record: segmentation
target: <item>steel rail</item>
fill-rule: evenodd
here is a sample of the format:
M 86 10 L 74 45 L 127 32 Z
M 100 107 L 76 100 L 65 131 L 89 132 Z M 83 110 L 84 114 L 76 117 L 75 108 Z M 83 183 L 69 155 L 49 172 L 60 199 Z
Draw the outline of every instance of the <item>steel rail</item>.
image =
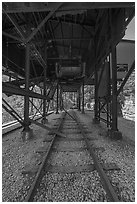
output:
M 112 186 L 106 174 L 103 169 L 101 164 L 100 164 L 96 155 L 94 152 L 93 148 L 92 147 L 89 143 L 89 141 L 84 131 L 80 122 L 80 121 L 76 115 L 75 111 L 73 115 L 74 116 L 77 122 L 79 128 L 84 138 L 89 151 L 92 158 L 94 162 L 95 167 L 98 172 L 100 176 L 100 178 L 102 182 L 102 184 L 104 188 L 105 189 L 108 196 L 110 200 L 110 202 L 120 202 L 120 200 L 119 200 L 117 195 Z
M 36 190 L 39 185 L 41 179 L 43 175 L 43 173 L 46 169 L 46 164 L 48 159 L 51 152 L 52 147 L 55 141 L 57 134 L 54 134 L 54 135 L 50 144 L 45 155 L 41 165 L 37 173 L 33 183 L 32 184 L 27 196 L 24 201 L 25 202 L 32 202 L 35 195 Z M 61 131 L 60 130 L 62 127 L 64 119 L 66 114 L 64 113 L 63 113 L 58 126 L 57 131 Z

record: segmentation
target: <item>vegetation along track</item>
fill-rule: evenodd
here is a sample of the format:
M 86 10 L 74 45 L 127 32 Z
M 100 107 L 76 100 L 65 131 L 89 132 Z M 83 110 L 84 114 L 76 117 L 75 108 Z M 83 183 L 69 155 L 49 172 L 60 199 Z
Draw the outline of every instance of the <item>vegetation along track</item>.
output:
M 92 137 L 89 138 L 86 133 L 86 130 L 84 126 L 79 120 L 75 112 L 72 110 L 71 114 L 63 113 L 58 125 L 57 130 L 62 132 L 67 137 L 59 137 L 56 135 L 51 135 L 51 139 L 49 143 L 48 149 L 45 150 L 45 155 L 42 163 L 37 173 L 34 181 L 31 187 L 25 200 L 27 202 L 35 201 L 36 202 L 48 202 L 52 201 L 57 202 L 63 202 L 96 201 L 106 201 L 119 202 L 118 198 L 102 166 L 99 162 L 92 145 Z

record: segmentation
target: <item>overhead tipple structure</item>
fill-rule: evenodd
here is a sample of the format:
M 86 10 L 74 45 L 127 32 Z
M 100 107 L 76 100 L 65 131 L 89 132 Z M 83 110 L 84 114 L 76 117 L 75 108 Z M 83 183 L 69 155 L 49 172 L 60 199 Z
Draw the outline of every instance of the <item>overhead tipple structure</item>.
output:
M 31 103 L 41 114 L 42 120 L 40 126 L 46 128 L 47 114 L 50 102 L 56 98 L 56 113 L 59 113 L 59 109 L 63 110 L 63 103 L 62 96 L 63 92 L 76 92 L 77 100 L 77 108 L 84 113 L 84 85 L 95 85 L 94 123 L 98 123 L 102 121 L 106 123 L 109 130 L 108 133 L 113 138 L 118 139 L 122 138 L 121 132 L 119 132 L 117 122 L 117 98 L 128 78 L 135 68 L 134 49 L 134 42 L 126 42 L 121 39 L 124 37 L 127 26 L 135 14 L 135 2 L 55 2 L 2 2 L 2 74 L 9 76 L 9 81 L 3 82 L 2 85 L 3 93 L 10 97 L 12 95 L 17 95 L 24 96 L 24 116 L 22 119 L 8 103 L 3 98 L 3 108 L 7 111 L 21 123 L 23 127 L 23 138 L 27 138 L 32 135 L 32 131 L 29 126 L 35 120 L 29 119 L 29 109 Z M 132 59 L 130 58 L 126 64 L 123 62 L 117 62 L 120 43 L 130 43 L 132 46 Z M 35 106 L 32 98 L 41 99 L 40 108 Z M 122 76 L 118 77 L 118 70 L 121 70 Z M 102 117 L 102 110 L 106 113 L 106 117 Z M 117 85 L 118 79 L 121 85 L 118 89 Z M 37 91 L 34 90 L 37 86 Z

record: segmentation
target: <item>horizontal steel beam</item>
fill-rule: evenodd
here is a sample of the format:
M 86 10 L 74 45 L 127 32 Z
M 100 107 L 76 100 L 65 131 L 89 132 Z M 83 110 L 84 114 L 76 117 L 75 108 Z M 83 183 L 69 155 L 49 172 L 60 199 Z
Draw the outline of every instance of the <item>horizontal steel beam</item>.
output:
M 13 17 L 14 16 L 9 15 L 3 7 L 3 10 L 6 15 L 11 22 L 15 27 L 15 28 L 21 37 L 21 38 L 23 42 L 23 43 L 27 43 L 28 41 L 29 40 L 30 40 L 31 35 L 27 38 L 26 39 L 26 35 L 18 24 Z M 37 55 L 37 56 L 34 57 L 38 60 L 38 61 L 41 65 L 40 61 L 41 59 L 42 63 L 44 63 L 42 65 L 43 67 L 47 65 L 46 64 L 40 53 L 35 46 L 35 44 L 31 42 L 30 44 L 31 46 L 35 51 Z M 37 58 L 38 55 L 39 58 Z M 38 59 L 40 58 L 40 60 Z M 32 33 L 33 35 L 33 32 Z
M 34 98 L 49 100 L 51 99 L 47 96 L 45 96 L 41 94 L 36 93 L 32 91 L 27 91 L 22 88 L 19 88 L 15 86 L 11 85 L 5 85 L 3 82 L 2 85 L 2 92 L 5 93 L 9 94 L 7 93 L 11 94 L 23 96 L 28 96 Z
M 7 37 L 11 38 L 22 43 L 23 41 L 23 40 L 17 37 L 5 32 L 6 31 L 2 31 L 2 35 L 6 36 Z
M 2 10 L 6 15 L 15 27 L 17 31 L 20 35 L 23 41 L 25 40 L 25 34 L 22 30 L 21 28 L 17 23 L 12 16 L 8 14 L 6 10 L 3 8 L 2 9 Z
M 51 19 L 48 21 L 55 22 L 61 22 L 63 24 L 70 25 L 70 24 L 78 26 L 85 26 L 86 28 L 90 28 L 90 31 L 88 31 L 94 33 L 94 27 L 92 24 L 92 26 L 86 23 L 82 23 L 78 21 L 76 22 L 75 22 L 71 20 L 65 20 L 67 19 L 63 20 L 59 19 L 61 20 L 59 21 L 55 19 Z
M 8 82 L 2 82 L 6 85 L 10 85 L 8 86 L 13 85 L 21 85 L 25 84 L 25 79 L 23 79 L 17 80 L 19 79 Z M 39 84 L 42 80 L 43 82 L 44 77 L 38 77 L 30 79 L 29 78 L 29 82 L 31 86 L 31 83 L 35 82 L 39 82 Z
M 7 112 L 14 118 L 23 126 L 24 125 L 23 121 L 16 116 L 13 112 L 14 111 L 9 110 L 4 104 L 2 104 L 2 108 L 4 108 L 6 112 Z
M 93 38 L 57 38 L 53 39 L 47 39 L 48 42 L 53 41 L 64 41 L 62 40 L 66 41 L 70 40 L 71 41 L 88 41 L 92 39 Z
M 3 97 L 2 100 L 6 105 L 8 107 L 8 110 L 11 115 L 14 116 L 14 118 L 16 118 L 18 121 L 22 121 L 23 124 L 23 120 L 21 117 L 9 104 Z M 4 105 L 4 104 L 3 105 Z M 4 106 L 3 106 L 4 107 Z M 6 110 L 6 109 L 5 110 Z
M 96 9 L 111 8 L 120 8 L 125 7 L 123 8 L 130 7 L 131 7 L 135 5 L 135 3 L 133 2 L 66 2 L 68 3 L 64 3 L 64 5 L 60 8 L 58 9 L 57 13 L 62 12 L 63 13 L 70 11 L 76 11 L 80 12 L 82 10 Z M 25 2 L 16 2 L 8 3 L 4 2 L 5 5 L 6 3 L 5 9 L 7 13 L 14 13 L 31 12 L 37 12 L 48 11 L 52 11 L 57 6 L 57 2 L 32 2 L 28 3 L 31 5 L 27 6 L 23 3 Z
M 7 67 L 6 69 L 3 65 L 3 68 L 6 70 L 2 70 L 2 74 L 10 77 L 18 80 L 22 80 L 22 76 L 17 74 L 13 72 L 9 72 L 9 71 L 10 70 L 6 71 Z
M 44 19 L 37 27 L 36 29 L 35 27 L 35 29 L 25 41 L 25 42 L 29 42 L 37 33 L 42 27 L 43 25 L 44 27 L 44 24 L 50 19 L 48 18 L 52 18 L 50 17 L 55 13 L 57 9 L 60 9 L 58 8 L 62 6 L 61 5 L 64 3 L 62 2 L 63 3 L 58 3 L 56 7 L 47 15 Z

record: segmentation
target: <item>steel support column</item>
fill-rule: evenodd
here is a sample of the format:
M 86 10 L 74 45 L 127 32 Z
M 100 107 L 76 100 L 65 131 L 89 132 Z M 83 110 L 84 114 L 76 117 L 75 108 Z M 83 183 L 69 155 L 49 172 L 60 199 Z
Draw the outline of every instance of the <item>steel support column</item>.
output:
M 116 47 L 112 47 L 112 130 L 116 131 L 118 130 L 117 127 L 117 70 L 116 66 L 117 68 L 116 59 Z
M 77 89 L 77 96 L 76 94 L 77 98 L 77 109 L 79 109 L 79 94 Z
M 59 84 L 57 82 L 57 99 L 56 110 L 56 114 L 59 114 L 58 110 L 59 108 Z
M 32 136 L 32 131 L 29 126 L 30 126 L 29 115 L 29 96 L 27 95 L 25 96 L 24 97 L 24 128 L 22 132 L 22 139 L 25 140 L 30 139 Z M 26 59 L 25 70 L 25 91 L 29 91 L 29 83 L 30 67 L 30 44 L 27 44 L 26 47 L 26 56 L 25 61 Z
M 44 84 L 43 91 L 43 95 L 46 96 L 47 94 L 47 86 L 46 82 L 47 72 L 47 42 L 45 45 L 45 51 L 44 55 L 46 66 L 44 68 L 44 81 L 43 86 Z M 46 119 L 47 112 L 46 108 L 47 102 L 44 98 L 43 101 L 43 117 L 41 122 L 44 124 L 48 122 L 47 117 Z
M 99 123 L 98 116 L 98 73 L 96 65 L 95 66 L 95 75 L 94 73 L 95 79 L 95 85 L 94 98 L 95 102 L 94 107 L 94 116 L 93 123 L 98 124 Z
M 121 139 L 122 137 L 122 136 L 121 132 L 118 131 L 117 122 L 118 118 L 117 111 L 117 66 L 116 51 L 116 46 L 112 46 L 111 52 L 111 56 L 112 78 L 112 120 L 111 131 L 110 129 L 109 134 L 112 138 L 117 139 Z
M 85 113 L 84 110 L 84 80 L 83 78 L 82 91 L 82 113 L 84 114 Z
M 60 86 L 60 110 L 62 111 L 63 110 L 62 107 L 62 90 Z
M 78 109 L 80 112 L 81 108 L 81 90 L 79 88 L 78 93 Z

